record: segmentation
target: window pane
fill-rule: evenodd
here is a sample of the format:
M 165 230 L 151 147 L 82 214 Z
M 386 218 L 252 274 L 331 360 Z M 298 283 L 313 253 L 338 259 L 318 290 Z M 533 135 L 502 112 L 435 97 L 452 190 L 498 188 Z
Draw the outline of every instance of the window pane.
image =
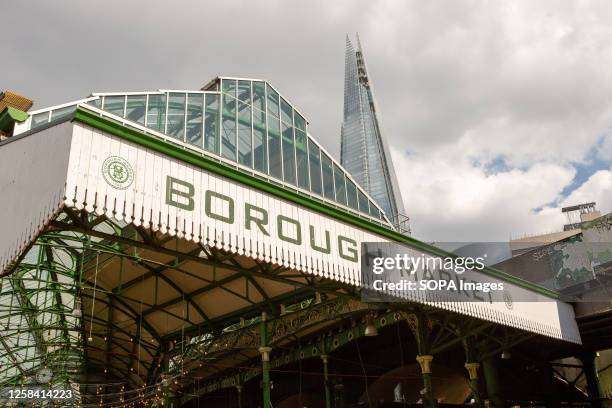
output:
M 336 201 L 342 204 L 346 205 L 346 196 L 345 179 L 343 171 L 336 165 L 334 165 L 334 175 L 336 195 Z
M 296 151 L 298 186 L 307 190 L 309 190 L 308 158 L 307 151 L 307 147 L 306 134 L 302 131 L 295 129 L 295 137 Z
M 243 102 L 250 104 L 251 102 L 251 82 L 249 81 L 242 80 L 238 81 L 238 99 Z
M 186 141 L 198 147 L 202 147 L 203 110 L 204 96 L 203 94 L 188 94 L 187 110 Z
M 374 204 L 374 203 L 370 201 L 370 206 L 369 204 L 370 210 L 370 215 L 374 217 L 379 218 L 381 217 L 380 211 L 378 209 Z
M 265 112 L 265 88 L 263 82 L 253 82 L 253 106 Z
M 325 197 L 330 199 L 335 200 L 334 186 L 333 171 L 333 165 L 331 160 L 326 154 L 322 153 L 322 169 L 323 181 L 324 193 Z
M 320 150 L 318 146 L 313 143 L 310 139 L 308 139 L 309 149 L 309 166 L 311 186 L 310 190 L 317 194 L 322 195 L 321 170 L 320 154 Z
M 347 198 L 348 206 L 356 210 L 358 210 L 358 206 L 357 193 L 356 185 L 351 181 L 348 179 L 346 179 L 347 194 Z
M 223 79 L 222 82 L 222 91 L 223 93 L 231 96 L 236 99 L 236 80 L 229 80 Z
M 32 118 L 31 127 L 33 128 L 39 126 L 43 124 L 48 123 L 49 119 L 49 112 L 43 112 L 33 115 Z
M 184 138 L 185 114 L 186 95 L 183 93 L 169 93 L 168 113 L 166 134 L 181 140 Z
M 209 151 L 218 154 L 219 152 L 219 133 L 220 129 L 219 110 L 219 104 L 220 96 L 213 94 L 207 94 L 205 100 L 206 104 L 205 131 L 205 139 L 204 148 Z
M 295 174 L 295 151 L 293 135 L 293 128 L 282 124 L 283 154 L 283 167 L 284 181 L 294 184 L 296 183 Z
M 71 105 L 73 106 L 69 106 L 62 108 L 54 110 L 51 113 L 51 120 L 55 120 L 65 116 L 69 115 L 75 111 L 76 109 L 76 105 Z M 47 114 L 46 112 L 45 115 Z
M 130 95 L 127 97 L 126 118 L 132 121 L 144 124 L 145 109 L 146 99 L 146 95 Z
M 292 109 L 290 105 L 282 98 L 281 99 L 281 119 L 282 121 L 290 126 L 293 126 L 293 120 Z
M 124 112 L 125 96 L 106 96 L 104 99 L 103 109 L 108 112 L 123 117 Z
M 100 108 L 102 103 L 102 99 L 100 98 L 96 99 L 95 99 L 88 102 L 86 103 L 97 108 Z
M 223 94 L 223 108 L 222 113 L 223 117 L 222 122 L 222 139 L 221 152 L 222 156 L 234 161 L 236 161 L 236 99 Z
M 271 114 L 275 116 L 275 117 L 279 117 L 279 96 L 277 92 L 268 85 L 266 83 L 267 93 L 267 106 L 268 114 Z
M 166 94 L 157 95 L 149 95 L 148 107 L 147 116 L 147 127 L 160 131 L 164 131 L 165 124 L 166 102 Z
M 267 142 L 266 138 L 265 115 L 264 113 L 255 109 L 253 112 L 253 142 L 254 168 L 267 174 Z
M 252 152 L 251 131 L 251 109 L 249 105 L 239 102 L 238 109 L 238 159 L 239 163 L 250 166 L 252 162 L 251 156 Z
M 363 192 L 359 190 L 358 193 L 359 206 L 359 210 L 364 213 L 369 214 L 369 209 L 368 200 L 366 196 Z
M 305 120 L 300 114 L 295 111 L 294 110 L 294 115 L 295 127 L 297 128 L 305 131 L 306 129 L 306 124 Z
M 269 174 L 274 177 L 282 180 L 282 163 L 281 148 L 280 127 L 279 120 L 269 115 L 268 118 L 268 134 L 269 156 Z

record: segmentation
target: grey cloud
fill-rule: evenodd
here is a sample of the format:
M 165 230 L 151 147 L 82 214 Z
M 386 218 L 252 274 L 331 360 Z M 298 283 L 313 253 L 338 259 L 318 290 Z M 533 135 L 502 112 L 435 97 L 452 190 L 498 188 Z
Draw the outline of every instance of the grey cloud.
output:
M 0 45 L 4 73 L 2 86 L 35 98 L 38 108 L 83 97 L 94 91 L 166 89 L 196 89 L 217 74 L 268 79 L 309 117 L 311 133 L 338 157 L 342 110 L 344 34 L 360 31 L 385 130 L 393 149 L 412 152 L 407 160 L 422 161 L 449 146 L 461 146 L 456 151 L 484 162 L 503 155 L 510 165 L 528 167 L 538 161 L 551 161 L 563 166 L 584 156 L 593 142 L 609 129 L 612 118 L 612 78 L 608 68 L 612 63 L 612 11 L 607 2 L 541 1 L 537 2 L 435 1 L 235 1 L 125 1 L 85 2 L 58 0 L 38 2 L 9 2 L 3 5 L 3 31 L 6 35 Z M 429 237 L 443 232 L 443 226 L 431 225 Z

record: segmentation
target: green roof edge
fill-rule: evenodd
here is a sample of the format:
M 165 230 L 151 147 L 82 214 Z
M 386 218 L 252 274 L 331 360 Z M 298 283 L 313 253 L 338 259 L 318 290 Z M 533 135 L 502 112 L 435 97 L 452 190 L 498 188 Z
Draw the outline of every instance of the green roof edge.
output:
M 7 106 L 0 114 L 0 130 L 4 130 L 14 122 L 23 122 L 28 118 L 28 114 L 25 112 L 10 106 Z
M 377 224 L 338 209 L 295 192 L 290 191 L 237 169 L 232 168 L 214 160 L 165 141 L 145 133 L 137 129 L 128 127 L 117 121 L 100 116 L 81 107 L 77 107 L 73 115 L 73 120 L 88 125 L 144 147 L 148 148 L 211 172 L 292 202 L 336 219 L 345 222 L 400 243 L 441 256 L 457 256 L 441 249 Z M 481 271 L 488 275 L 517 285 L 556 299 L 560 299 L 560 294 L 544 287 L 491 267 L 486 267 Z

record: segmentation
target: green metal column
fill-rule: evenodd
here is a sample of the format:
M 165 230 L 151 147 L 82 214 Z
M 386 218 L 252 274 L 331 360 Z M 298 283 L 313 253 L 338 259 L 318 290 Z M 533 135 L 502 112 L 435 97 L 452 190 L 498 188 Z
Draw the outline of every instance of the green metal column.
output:
M 464 366 L 468 372 L 469 378 L 469 383 L 473 398 L 477 407 L 482 408 L 484 407 L 484 403 L 481 396 L 478 385 L 478 370 L 480 367 L 480 363 L 467 361 Z
M 428 408 L 437 408 L 437 402 L 433 393 L 432 381 L 431 374 L 432 376 L 431 363 L 434 357 L 429 354 L 429 331 L 427 327 L 427 321 L 424 315 L 418 315 L 411 321 L 411 327 L 415 335 L 417 344 L 417 348 L 419 355 L 416 356 L 416 360 L 420 366 L 423 379 L 424 389 L 421 391 L 422 395 L 423 405 Z
M 430 408 L 434 408 L 437 406 L 436 401 L 434 397 L 433 392 L 431 377 L 432 372 L 431 369 L 431 361 L 433 360 L 433 356 L 429 355 L 419 355 L 415 358 L 420 365 L 423 379 L 424 388 L 422 392 L 422 397 L 424 406 Z
M 587 352 L 580 356 L 583 365 L 583 369 L 587 382 L 588 391 L 592 406 L 598 408 L 604 407 L 602 401 L 602 397 L 598 374 L 595 362 L 596 356 L 596 352 Z
M 337 379 L 336 377 L 337 382 L 334 386 L 334 408 L 344 408 L 344 386 L 342 382 L 342 379 L 337 377 Z
M 464 341 L 464 345 L 466 360 L 466 362 L 464 366 L 468 372 L 470 388 L 475 402 L 475 405 L 480 408 L 484 408 L 484 402 L 479 387 L 479 373 L 480 363 L 477 362 L 477 353 L 472 339 L 467 337 Z
M 324 353 L 321 357 L 323 364 L 324 381 L 325 399 L 325 407 L 327 408 L 331 408 L 331 394 L 329 378 L 328 364 L 329 356 L 325 354 Z
M 242 385 L 238 385 L 236 386 L 237 394 L 237 400 L 238 408 L 242 408 L 242 393 L 243 387 Z
M 489 400 L 492 402 L 495 408 L 505 408 L 505 402 L 502 396 L 499 382 L 498 367 L 498 363 L 497 358 L 493 356 L 489 357 L 482 361 L 484 378 L 485 378 L 487 392 Z
M 262 375 L 263 397 L 263 408 L 272 408 L 271 399 L 270 371 L 270 353 L 272 349 L 268 345 L 267 315 L 263 312 L 260 326 L 261 344 L 259 351 L 261 353 L 262 361 Z

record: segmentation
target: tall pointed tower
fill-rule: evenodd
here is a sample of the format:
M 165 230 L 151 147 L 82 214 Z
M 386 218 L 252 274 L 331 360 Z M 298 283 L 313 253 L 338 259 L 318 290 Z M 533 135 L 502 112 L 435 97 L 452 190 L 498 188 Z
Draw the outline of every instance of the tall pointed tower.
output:
M 401 232 L 409 233 L 409 226 L 388 146 L 385 138 L 382 133 L 371 83 L 368 73 L 363 50 L 357 33 L 357 47 L 356 51 L 347 34 L 346 43 L 344 96 L 344 114 L 341 132 L 341 164 L 371 196 L 383 209 L 388 217 Z

